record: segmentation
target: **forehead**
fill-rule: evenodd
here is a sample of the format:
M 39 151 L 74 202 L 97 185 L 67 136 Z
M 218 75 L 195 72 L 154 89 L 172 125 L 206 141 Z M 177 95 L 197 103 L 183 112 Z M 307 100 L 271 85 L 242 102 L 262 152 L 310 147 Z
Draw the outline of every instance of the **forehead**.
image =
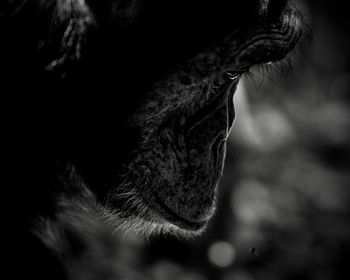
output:
M 251 26 L 253 27 L 257 22 L 261 21 L 261 12 L 267 4 L 267 0 L 215 0 L 210 1 L 190 0 L 139 0 L 133 5 L 125 6 L 122 10 L 120 5 L 116 4 L 111 11 L 114 17 L 122 15 L 130 17 L 124 31 L 118 27 L 119 33 L 117 34 L 125 37 L 122 41 L 118 39 L 118 43 L 125 42 L 128 46 L 132 45 L 135 49 L 134 53 L 155 52 L 159 55 L 163 53 L 168 56 L 186 53 L 190 56 L 208 47 L 220 44 L 225 38 L 241 29 L 247 29 Z

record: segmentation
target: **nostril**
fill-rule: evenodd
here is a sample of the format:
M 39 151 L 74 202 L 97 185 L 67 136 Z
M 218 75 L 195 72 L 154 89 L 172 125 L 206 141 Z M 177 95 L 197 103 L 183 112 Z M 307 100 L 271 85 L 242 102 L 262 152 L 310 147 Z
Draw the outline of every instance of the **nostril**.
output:
M 288 1 L 289 0 L 269 0 L 268 6 L 267 9 L 267 20 L 270 21 L 275 21 L 279 19 L 283 14 L 283 12 L 287 5 Z

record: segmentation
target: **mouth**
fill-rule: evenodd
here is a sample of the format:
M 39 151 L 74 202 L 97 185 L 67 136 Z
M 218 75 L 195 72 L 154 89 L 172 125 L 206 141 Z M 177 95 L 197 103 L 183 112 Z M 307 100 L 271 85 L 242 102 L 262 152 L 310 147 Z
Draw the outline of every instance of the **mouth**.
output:
M 179 215 L 174 211 L 167 206 L 158 196 L 158 195 L 154 194 L 155 199 L 154 200 L 155 204 L 158 206 L 157 209 L 160 213 L 167 221 L 176 226 L 182 229 L 188 230 L 191 231 L 199 231 L 203 229 L 207 223 L 209 219 L 209 218 L 204 220 L 198 221 L 190 221 L 187 219 Z

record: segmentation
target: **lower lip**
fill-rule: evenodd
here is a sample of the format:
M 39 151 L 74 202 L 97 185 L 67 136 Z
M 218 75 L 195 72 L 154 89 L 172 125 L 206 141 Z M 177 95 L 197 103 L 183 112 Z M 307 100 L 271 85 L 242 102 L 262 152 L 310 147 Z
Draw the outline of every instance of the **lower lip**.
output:
M 177 226 L 182 229 L 193 231 L 197 231 L 201 229 L 206 225 L 207 221 L 207 220 L 203 221 L 199 221 L 193 222 L 195 221 L 189 221 L 186 219 L 182 217 L 177 214 L 172 210 L 156 195 L 155 194 L 155 199 L 156 203 L 161 209 L 165 217 L 168 221 L 169 222 Z

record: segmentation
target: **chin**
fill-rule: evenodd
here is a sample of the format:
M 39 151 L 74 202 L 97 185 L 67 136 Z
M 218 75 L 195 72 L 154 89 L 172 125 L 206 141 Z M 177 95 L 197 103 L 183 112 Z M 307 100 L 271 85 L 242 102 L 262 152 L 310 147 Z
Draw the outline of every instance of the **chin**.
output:
M 215 211 L 215 201 L 210 209 L 210 213 L 206 220 L 198 221 L 189 221 L 175 213 L 161 202 L 153 202 L 157 200 L 156 195 L 152 201 L 148 201 L 134 190 L 127 193 L 120 193 L 110 197 L 108 203 L 102 207 L 103 217 L 111 227 L 115 233 L 121 233 L 126 234 L 130 233 L 146 237 L 162 235 L 171 235 L 184 238 L 193 238 L 202 234 L 207 227 L 209 221 Z
M 129 169 L 121 184 L 117 187 L 109 194 L 106 205 L 105 216 L 113 227 L 115 231 L 128 232 L 149 236 L 163 234 L 169 234 L 187 238 L 195 237 L 203 233 L 215 212 L 216 206 L 216 191 L 222 169 L 225 154 L 224 149 L 215 155 L 216 162 L 213 161 L 214 156 L 210 155 L 203 161 L 204 165 L 197 167 L 197 172 L 192 171 L 192 181 L 187 181 L 187 177 L 183 173 L 187 174 L 190 170 L 182 170 L 181 172 L 172 174 L 171 178 L 182 178 L 181 180 L 169 182 L 169 169 L 163 173 L 168 174 L 166 178 L 160 174 L 156 177 L 154 172 L 149 171 L 153 168 L 143 162 L 134 162 Z M 177 186 L 176 192 L 172 193 L 173 186 Z M 158 170 L 165 162 L 157 164 Z M 193 170 L 194 166 L 190 168 Z

